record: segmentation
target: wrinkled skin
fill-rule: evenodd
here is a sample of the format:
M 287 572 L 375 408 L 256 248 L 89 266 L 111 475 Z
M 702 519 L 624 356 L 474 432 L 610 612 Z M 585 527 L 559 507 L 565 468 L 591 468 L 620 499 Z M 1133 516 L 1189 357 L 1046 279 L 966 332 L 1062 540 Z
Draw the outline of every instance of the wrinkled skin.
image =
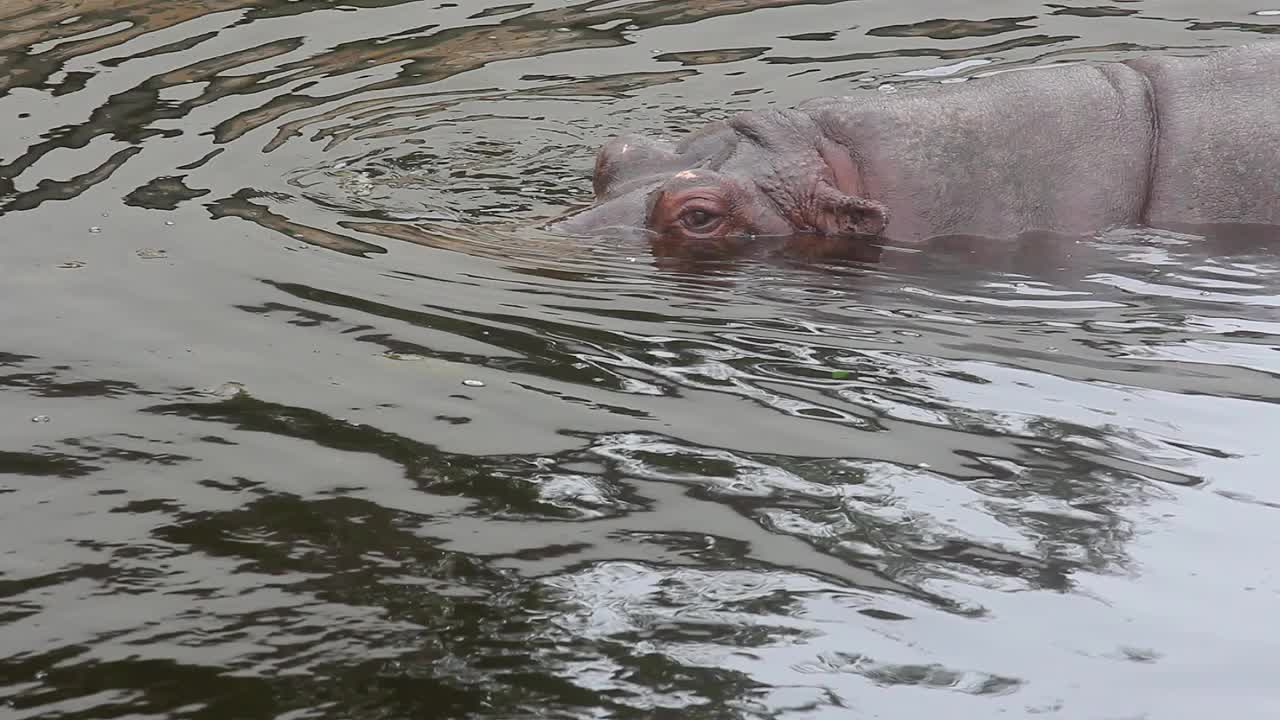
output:
M 1280 225 L 1280 41 L 1265 41 L 1200 57 L 1144 57 L 1121 63 L 1073 64 L 1008 72 L 959 84 L 912 86 L 892 95 L 873 91 L 856 96 L 811 100 L 793 109 L 752 111 L 704 127 L 672 145 L 629 135 L 611 140 L 598 153 L 594 175 L 595 205 L 553 223 L 552 230 L 589 236 L 611 229 L 646 230 L 656 252 L 719 256 L 755 246 L 772 237 L 804 248 L 875 237 L 912 242 L 949 235 L 1007 237 L 1038 231 L 1085 235 L 1112 227 L 1142 225 L 1182 228 L 1212 224 Z

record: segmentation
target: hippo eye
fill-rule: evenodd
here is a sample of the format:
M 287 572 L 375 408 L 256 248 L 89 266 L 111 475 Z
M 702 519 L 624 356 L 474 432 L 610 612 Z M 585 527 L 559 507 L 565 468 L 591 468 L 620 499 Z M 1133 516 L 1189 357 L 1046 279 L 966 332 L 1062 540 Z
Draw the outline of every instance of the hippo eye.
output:
M 705 232 L 711 230 L 721 221 L 721 217 L 716 214 L 700 208 L 690 208 L 681 213 L 679 219 L 682 225 L 688 229 L 695 232 Z

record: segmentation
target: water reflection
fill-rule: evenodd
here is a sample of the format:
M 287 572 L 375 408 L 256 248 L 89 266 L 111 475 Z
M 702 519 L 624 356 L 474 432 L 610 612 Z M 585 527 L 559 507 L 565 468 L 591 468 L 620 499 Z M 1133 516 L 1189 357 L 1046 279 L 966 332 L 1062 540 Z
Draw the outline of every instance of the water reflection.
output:
M 922 249 L 802 238 L 715 262 L 665 253 L 634 237 L 573 243 L 531 228 L 589 197 L 593 150 L 618 131 L 678 135 L 731 112 L 889 82 L 934 82 L 1051 60 L 1117 57 L 1162 45 L 1188 51 L 1274 30 L 1251 4 L 1061 3 L 1007 12 L 953 5 L 816 1 L 443 3 L 439 1 L 8 2 L 0 11 L 0 106 L 14 129 L 0 141 L 4 345 L 0 346 L 0 497 L 0 697 L 6 717 L 814 717 L 1179 716 L 1193 711 L 1250 715 L 1274 709 L 1269 621 L 1280 584 L 1265 551 L 1273 542 L 1278 271 L 1273 232 L 1257 228 L 1179 228 L 1088 237 L 942 238 Z

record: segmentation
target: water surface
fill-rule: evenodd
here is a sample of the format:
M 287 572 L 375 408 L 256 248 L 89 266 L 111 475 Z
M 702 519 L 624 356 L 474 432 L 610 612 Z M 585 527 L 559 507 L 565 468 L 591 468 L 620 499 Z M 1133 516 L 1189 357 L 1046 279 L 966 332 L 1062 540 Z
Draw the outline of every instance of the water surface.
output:
M 751 0 L 578 2 L 8 0 L 0 11 L 0 280 L 7 291 L 0 309 L 0 716 L 8 718 L 998 718 L 1267 718 L 1280 712 L 1272 666 L 1280 639 L 1271 629 L 1280 593 L 1276 562 L 1280 259 L 1268 243 L 1126 230 L 1079 242 L 944 246 L 875 262 L 812 263 L 754 259 L 696 271 L 661 264 L 641 245 L 569 242 L 534 230 L 535 223 L 588 201 L 594 148 L 619 131 L 671 136 L 732 113 L 863 88 L 958 80 L 1005 68 L 1164 51 L 1192 54 L 1280 32 L 1280 18 L 1254 0 L 1032 3 Z

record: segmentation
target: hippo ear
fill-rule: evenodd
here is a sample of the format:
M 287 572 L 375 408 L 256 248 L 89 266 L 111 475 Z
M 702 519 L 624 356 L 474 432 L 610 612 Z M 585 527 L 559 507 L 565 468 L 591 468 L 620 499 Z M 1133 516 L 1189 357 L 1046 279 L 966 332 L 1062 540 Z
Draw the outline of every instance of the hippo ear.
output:
M 889 224 L 889 209 L 880 202 L 847 194 L 828 185 L 822 185 L 816 196 L 814 224 L 816 229 L 827 235 L 880 235 Z

